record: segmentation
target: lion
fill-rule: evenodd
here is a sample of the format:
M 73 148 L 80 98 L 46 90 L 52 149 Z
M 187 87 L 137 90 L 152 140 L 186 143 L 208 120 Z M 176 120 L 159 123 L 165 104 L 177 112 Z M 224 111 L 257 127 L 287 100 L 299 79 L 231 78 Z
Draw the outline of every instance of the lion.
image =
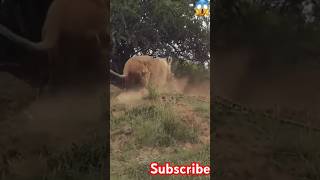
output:
M 32 51 L 43 52 L 48 53 L 49 71 L 49 77 L 46 83 L 52 90 L 73 85 L 77 86 L 81 83 L 91 83 L 92 79 L 102 79 L 104 71 L 102 61 L 102 56 L 106 55 L 109 44 L 109 35 L 108 22 L 109 4 L 107 0 L 53 0 L 47 12 L 46 18 L 42 30 L 42 37 L 40 42 L 33 42 L 13 32 L 6 27 L 0 24 L 0 35 L 1 35 L 21 46 Z
M 91 38 L 93 37 L 100 41 L 101 36 L 106 30 L 106 22 L 107 8 L 105 0 L 54 0 L 51 4 L 48 10 L 44 24 L 42 28 L 42 42 L 33 42 L 14 33 L 6 27 L 0 24 L 0 34 L 14 42 L 28 49 L 32 50 L 43 51 L 47 51 L 53 48 L 57 45 L 59 40 L 61 36 L 70 35 L 74 36 Z
M 164 58 L 155 58 L 151 56 L 144 55 L 140 56 L 135 56 L 130 58 L 126 63 L 124 67 L 123 73 L 122 75 L 117 73 L 112 70 L 110 70 L 111 73 L 119 77 L 124 79 L 125 83 L 125 89 L 138 88 L 146 88 L 150 86 L 160 89 L 165 89 L 169 83 L 174 79 L 174 75 L 171 71 L 171 66 L 172 60 Z

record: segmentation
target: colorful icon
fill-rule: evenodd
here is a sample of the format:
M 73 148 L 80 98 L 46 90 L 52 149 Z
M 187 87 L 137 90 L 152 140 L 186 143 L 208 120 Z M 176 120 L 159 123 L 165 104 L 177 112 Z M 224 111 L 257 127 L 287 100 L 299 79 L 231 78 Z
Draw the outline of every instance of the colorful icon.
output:
M 209 5 L 208 0 L 198 0 L 195 4 L 195 15 L 198 16 L 209 16 Z

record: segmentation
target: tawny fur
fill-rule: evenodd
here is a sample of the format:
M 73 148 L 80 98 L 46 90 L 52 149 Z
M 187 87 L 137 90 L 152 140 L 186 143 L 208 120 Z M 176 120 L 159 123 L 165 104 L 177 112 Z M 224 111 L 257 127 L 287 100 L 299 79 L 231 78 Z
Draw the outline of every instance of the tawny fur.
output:
M 153 58 L 152 56 L 148 56 L 142 55 L 144 56 L 135 56 L 129 59 L 126 63 L 124 68 L 122 77 L 126 78 L 125 79 L 125 88 L 142 88 L 146 87 L 151 86 L 161 89 L 165 88 L 168 83 L 172 80 L 173 76 L 171 69 L 171 61 L 168 61 L 164 58 Z
M 23 46 L 32 50 L 48 50 L 55 47 L 62 36 L 66 36 L 71 35 L 75 37 L 100 38 L 104 32 L 106 28 L 106 20 L 107 10 L 105 0 L 54 0 L 51 4 L 48 10 L 45 22 L 42 28 L 42 41 L 36 43 L 22 37 L 12 32 L 7 28 L 0 24 L 0 34 L 17 43 Z
M 54 0 L 50 6 L 47 13 L 46 19 L 42 28 L 42 42 L 33 42 L 12 32 L 7 28 L 0 24 L 0 34 L 20 45 L 32 50 L 43 51 L 47 52 L 50 65 L 50 70 L 49 85 L 53 87 L 69 85 L 70 86 L 77 85 L 81 83 L 91 82 L 99 78 L 103 77 L 102 68 L 104 67 L 102 57 L 102 49 L 103 47 L 106 54 L 109 40 L 108 33 L 108 22 L 109 4 L 107 0 Z

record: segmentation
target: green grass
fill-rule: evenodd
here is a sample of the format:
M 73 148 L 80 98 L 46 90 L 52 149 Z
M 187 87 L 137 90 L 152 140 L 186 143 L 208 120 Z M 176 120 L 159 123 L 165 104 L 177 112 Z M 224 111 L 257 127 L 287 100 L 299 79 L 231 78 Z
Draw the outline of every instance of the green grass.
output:
M 275 137 L 272 142 L 273 146 L 273 154 L 272 156 L 274 160 L 275 165 L 279 166 L 292 174 L 298 175 L 303 177 L 307 177 L 309 179 L 320 180 L 320 144 L 315 142 L 320 138 L 320 134 L 316 134 L 312 132 L 308 132 L 304 129 L 300 130 L 289 128 L 286 129 L 279 129 Z M 295 163 L 300 164 L 300 167 L 290 168 L 290 163 Z
M 13 174 L 8 174 L 4 175 L 1 179 L 6 180 L 30 180 L 57 180 L 55 179 L 64 180 L 89 180 L 94 179 L 101 180 L 105 179 L 104 175 L 105 167 L 105 160 L 107 156 L 106 151 L 106 146 L 100 142 L 96 141 L 97 142 L 93 142 L 83 143 L 78 145 L 74 144 L 70 148 L 62 150 L 49 150 L 47 155 L 43 155 L 43 157 L 46 161 L 47 173 L 40 176 L 21 177 L 17 177 Z
M 147 99 L 153 100 L 157 100 L 159 98 L 160 94 L 158 90 L 154 87 L 150 85 L 149 87 L 148 85 L 147 91 L 148 89 L 148 94 Z
M 202 101 L 198 101 L 200 100 L 194 97 L 190 97 L 184 96 L 182 100 L 183 101 L 192 106 L 194 112 L 199 113 L 197 114 L 201 117 L 209 120 L 210 118 L 210 103 L 208 102 Z
M 115 151 L 111 153 L 111 179 L 115 180 L 130 179 L 136 180 L 145 179 L 208 179 L 208 177 L 182 177 L 174 176 L 170 177 L 150 176 L 148 173 L 148 167 L 150 162 L 154 161 L 162 163 L 166 161 L 172 162 L 179 165 L 193 162 L 194 161 L 201 162 L 201 164 L 209 164 L 209 145 L 200 147 L 200 150 L 183 149 L 181 144 L 188 143 L 192 144 L 199 143 L 198 134 L 200 133 L 194 128 L 189 126 L 181 119 L 181 115 L 176 112 L 175 113 L 174 104 L 168 103 L 160 103 L 159 98 L 151 98 L 154 100 L 149 103 L 142 104 L 134 107 L 126 106 L 122 114 L 111 115 L 111 131 L 117 131 L 125 127 L 129 127 L 132 129 L 132 133 L 126 137 L 128 138 L 124 147 L 119 152 Z M 161 154 L 157 155 L 152 154 L 150 149 L 155 149 Z M 184 97 L 177 95 L 177 99 L 183 99 Z M 140 160 L 136 160 L 138 156 Z
M 125 124 L 129 124 L 133 129 L 134 133 L 135 143 L 144 146 L 168 146 L 175 145 L 177 141 L 186 142 L 188 141 L 193 143 L 197 141 L 196 129 L 187 127 L 175 113 L 170 105 L 154 104 L 149 105 L 143 105 L 126 111 L 124 115 L 112 119 L 112 128 L 122 127 Z
M 188 150 L 184 150 L 177 148 L 175 149 L 175 153 L 173 154 L 164 154 L 159 158 L 152 159 L 151 161 L 158 162 L 162 164 L 165 162 L 171 162 L 174 164 L 178 165 L 189 164 L 195 161 L 199 162 L 203 165 L 210 165 L 210 149 L 208 144 L 201 149 L 197 152 Z M 209 179 L 209 177 L 191 177 L 169 176 L 165 177 L 157 176 L 151 176 L 146 172 L 149 168 L 149 162 L 143 163 L 141 163 L 137 165 L 136 162 L 132 162 L 134 163 L 130 164 L 128 170 L 127 168 L 128 173 L 128 177 L 132 179 L 153 179 L 151 180 L 165 179 Z
M 216 128 L 228 130 L 228 134 L 233 134 L 242 137 L 241 145 L 249 148 L 255 145 L 264 146 L 267 151 L 266 157 L 259 157 L 271 160 L 273 168 L 277 169 L 282 172 L 291 176 L 293 179 L 320 180 L 320 144 L 317 142 L 320 137 L 320 133 L 304 128 L 282 123 L 277 117 L 272 118 L 263 116 L 263 114 L 258 112 L 247 112 L 235 111 L 227 106 L 219 104 L 214 104 L 214 112 Z M 223 178 L 223 176 L 226 172 L 217 172 L 215 176 Z M 241 161 L 251 161 L 246 158 Z
M 102 174 L 105 169 L 105 160 L 107 157 L 106 148 L 106 144 L 100 143 L 104 140 L 103 139 L 92 141 L 86 143 L 74 144 L 69 148 L 65 150 L 58 151 L 49 155 L 47 159 L 47 163 L 51 173 L 48 175 L 48 179 L 74 180 L 78 180 L 100 179 L 102 180 L 104 178 Z

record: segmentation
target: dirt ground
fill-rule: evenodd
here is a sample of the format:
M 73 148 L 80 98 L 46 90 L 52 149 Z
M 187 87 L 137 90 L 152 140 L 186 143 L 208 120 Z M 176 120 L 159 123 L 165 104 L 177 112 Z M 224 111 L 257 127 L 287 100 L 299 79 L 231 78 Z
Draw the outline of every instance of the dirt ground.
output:
M 246 180 L 253 179 L 311 179 L 319 179 L 320 169 L 320 163 L 318 153 L 320 149 L 317 140 L 319 136 L 319 132 L 297 125 L 299 123 L 314 128 L 320 128 L 319 114 L 320 100 L 319 87 L 320 69 L 319 64 L 301 63 L 295 65 L 271 64 L 251 63 L 254 58 L 248 49 L 230 51 L 226 53 L 217 53 L 215 58 L 219 59 L 214 68 L 214 86 L 213 92 L 215 96 L 229 99 L 229 101 L 216 100 L 213 107 L 214 139 L 213 150 L 216 170 L 215 179 L 242 179 Z M 289 123 L 283 119 L 293 121 L 297 123 Z M 265 118 L 266 112 L 271 117 Z
M 46 177 L 53 172 L 56 166 L 52 169 L 49 164 L 49 160 L 61 152 L 67 151 L 75 145 L 83 144 L 91 141 L 94 134 L 98 137 L 105 136 L 101 124 L 105 124 L 103 117 L 102 110 L 103 106 L 101 96 L 98 92 L 93 92 L 89 95 L 82 94 L 78 92 L 74 92 L 69 94 L 58 94 L 54 96 L 36 98 L 36 90 L 32 88 L 26 83 L 7 73 L 0 72 L 0 79 L 1 88 L 0 93 L 0 153 L 0 173 L 3 179 L 34 179 L 40 177 Z M 57 164 L 63 163 L 56 159 Z M 101 143 L 106 141 L 100 141 Z
M 160 93 L 156 99 L 148 99 L 148 91 L 143 92 L 136 92 L 124 91 L 112 86 L 110 90 L 111 94 L 111 150 L 111 179 L 141 179 L 152 178 L 156 179 L 161 177 L 149 177 L 147 173 L 147 164 L 153 161 L 161 162 L 164 160 L 179 163 L 184 162 L 199 161 L 202 163 L 209 163 L 210 152 L 208 148 L 210 145 L 210 108 L 209 83 L 204 82 L 197 85 L 190 86 L 185 79 L 178 81 L 179 93 Z M 198 141 L 193 141 L 187 138 L 190 134 L 184 135 L 184 137 L 174 136 L 170 136 L 174 142 L 164 140 L 170 145 L 159 145 L 152 143 L 148 143 L 148 137 L 144 136 L 142 141 L 137 142 L 141 128 L 145 131 L 146 129 L 154 127 L 159 123 L 161 124 L 167 113 L 177 118 L 177 124 L 171 124 L 172 128 L 177 128 L 176 131 L 184 131 L 186 128 L 188 133 L 195 132 L 191 137 L 195 137 Z M 165 113 L 155 117 L 153 113 L 148 110 L 139 110 L 142 109 L 151 109 L 155 108 L 156 110 L 164 108 L 168 106 L 172 111 L 165 110 Z M 150 126 L 148 126 L 148 121 L 153 118 L 158 119 Z M 163 138 L 168 134 L 164 133 L 158 138 Z M 151 131 L 146 136 L 155 136 Z M 139 116 L 146 117 L 140 120 Z M 205 155 L 201 155 L 204 150 Z M 178 180 L 180 177 L 176 177 Z

